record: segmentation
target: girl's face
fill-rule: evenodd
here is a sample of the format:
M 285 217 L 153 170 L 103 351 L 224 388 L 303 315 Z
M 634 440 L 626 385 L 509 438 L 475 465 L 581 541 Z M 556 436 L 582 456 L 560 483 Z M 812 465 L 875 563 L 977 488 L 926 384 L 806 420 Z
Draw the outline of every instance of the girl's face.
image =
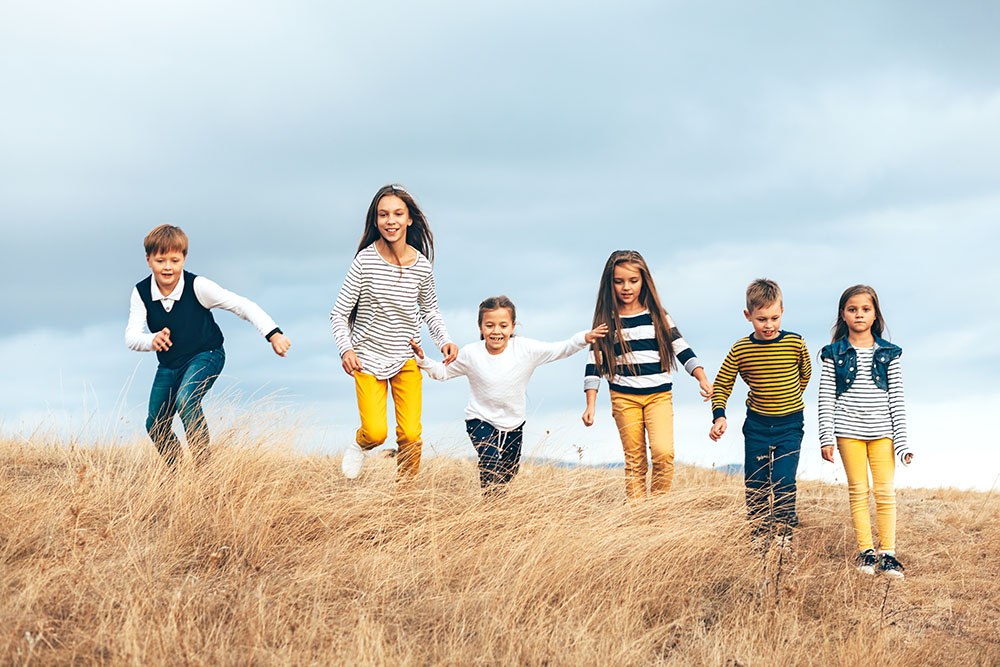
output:
M 613 274 L 613 285 L 616 301 L 619 308 L 628 311 L 641 306 L 638 301 L 643 284 L 642 275 L 637 265 L 625 262 L 615 266 Z
M 376 224 L 381 237 L 387 244 L 392 245 L 401 241 L 405 243 L 407 229 L 412 223 L 408 207 L 402 199 L 394 195 L 388 195 L 380 198 L 377 208 Z
M 506 348 L 514 328 L 514 323 L 509 308 L 498 308 L 483 312 L 480 324 L 480 332 L 485 342 L 487 352 L 494 355 L 502 353 Z
M 875 307 L 870 295 L 862 293 L 853 296 L 848 299 L 843 309 L 842 316 L 850 332 L 857 334 L 865 334 L 870 330 L 876 319 L 876 314 Z

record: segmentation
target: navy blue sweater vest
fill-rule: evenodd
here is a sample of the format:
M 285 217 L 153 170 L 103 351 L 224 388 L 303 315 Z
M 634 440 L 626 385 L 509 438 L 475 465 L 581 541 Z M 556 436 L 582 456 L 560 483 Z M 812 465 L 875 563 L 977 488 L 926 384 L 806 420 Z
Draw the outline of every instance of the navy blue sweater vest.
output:
M 183 271 L 185 284 L 180 298 L 168 313 L 163 307 L 162 301 L 153 301 L 151 289 L 157 289 L 152 275 L 141 281 L 135 286 L 145 306 L 147 325 L 150 333 L 156 333 L 166 327 L 170 330 L 171 348 L 164 352 L 157 352 L 159 363 L 168 368 L 174 369 L 183 367 L 197 354 L 221 347 L 223 343 L 223 335 L 209 310 L 200 304 L 194 292 L 194 284 L 195 274 Z

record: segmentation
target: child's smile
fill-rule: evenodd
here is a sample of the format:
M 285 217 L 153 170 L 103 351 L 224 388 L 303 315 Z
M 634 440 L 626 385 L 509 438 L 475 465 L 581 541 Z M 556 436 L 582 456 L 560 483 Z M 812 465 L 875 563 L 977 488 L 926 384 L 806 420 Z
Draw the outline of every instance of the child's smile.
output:
M 480 332 L 486 346 L 487 352 L 494 355 L 502 353 L 506 348 L 513 331 L 514 325 L 510 311 L 506 308 L 498 308 L 483 312 L 480 324 Z
M 179 251 L 169 251 L 147 255 L 147 263 L 151 270 L 158 288 L 163 295 L 169 295 L 176 287 L 183 273 L 183 268 L 185 261 L 185 255 Z

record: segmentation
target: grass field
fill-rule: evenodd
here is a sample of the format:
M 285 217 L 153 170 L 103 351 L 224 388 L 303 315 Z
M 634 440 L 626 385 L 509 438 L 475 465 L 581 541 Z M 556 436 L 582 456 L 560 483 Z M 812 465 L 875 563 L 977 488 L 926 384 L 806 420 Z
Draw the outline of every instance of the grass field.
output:
M 295 455 L 274 436 L 229 432 L 209 465 L 167 473 L 148 445 L 103 447 L 40 441 L 0 441 L 0 662 L 11 664 L 438 664 L 615 665 L 1000 664 L 1000 494 L 906 489 L 899 492 L 899 556 L 907 567 L 906 581 L 893 582 L 853 571 L 854 546 L 845 488 L 810 482 L 800 484 L 800 528 L 793 560 L 774 550 L 763 556 L 751 550 L 744 527 L 741 479 L 704 469 L 679 468 L 671 496 L 633 508 L 624 505 L 622 471 L 527 466 L 503 499 L 481 501 L 472 461 L 428 459 L 413 485 L 397 487 L 391 458 L 369 459 L 362 477 L 352 483 L 341 477 L 338 458 Z

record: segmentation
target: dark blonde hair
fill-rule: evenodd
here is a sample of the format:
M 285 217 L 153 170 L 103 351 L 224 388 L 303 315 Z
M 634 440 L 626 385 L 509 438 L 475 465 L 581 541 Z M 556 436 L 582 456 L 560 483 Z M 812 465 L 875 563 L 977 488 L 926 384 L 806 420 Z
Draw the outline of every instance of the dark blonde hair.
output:
M 780 288 L 775 281 L 764 278 L 755 279 L 747 288 L 746 293 L 746 308 L 748 312 L 752 314 L 756 308 L 762 308 L 775 303 L 781 304 L 783 300 L 782 293 Z
M 179 227 L 167 224 L 163 224 L 156 227 L 147 234 L 144 240 L 144 247 L 147 258 L 154 254 L 162 254 L 174 251 L 179 251 L 186 257 L 188 249 L 188 239 L 183 230 Z
M 675 355 L 671 341 L 680 334 L 667 325 L 667 313 L 661 304 L 647 264 L 639 252 L 632 250 L 619 250 L 612 253 L 605 264 L 600 281 L 593 321 L 594 328 L 605 322 L 613 335 L 598 339 L 592 344 L 598 376 L 610 379 L 615 375 L 615 339 L 621 347 L 623 355 L 632 352 L 629 343 L 623 338 L 621 319 L 618 313 L 618 305 L 614 290 L 614 269 L 623 263 L 633 265 L 639 272 L 642 279 L 642 285 L 638 298 L 639 302 L 649 311 L 653 323 L 662 370 L 670 370 L 676 366 Z
M 479 304 L 478 317 L 478 324 L 481 328 L 484 314 L 489 311 L 499 309 L 507 309 L 510 314 L 512 324 L 516 324 L 516 310 L 512 301 L 505 294 L 485 299 Z M 480 339 L 484 339 L 481 332 Z
M 876 292 L 871 286 L 859 284 L 847 288 L 842 294 L 839 301 L 836 320 L 832 330 L 832 343 L 846 337 L 848 333 L 847 324 L 843 317 L 843 312 L 849 299 L 860 294 L 864 294 L 870 297 L 875 311 L 875 319 L 870 330 L 876 337 L 882 337 L 886 328 Z

